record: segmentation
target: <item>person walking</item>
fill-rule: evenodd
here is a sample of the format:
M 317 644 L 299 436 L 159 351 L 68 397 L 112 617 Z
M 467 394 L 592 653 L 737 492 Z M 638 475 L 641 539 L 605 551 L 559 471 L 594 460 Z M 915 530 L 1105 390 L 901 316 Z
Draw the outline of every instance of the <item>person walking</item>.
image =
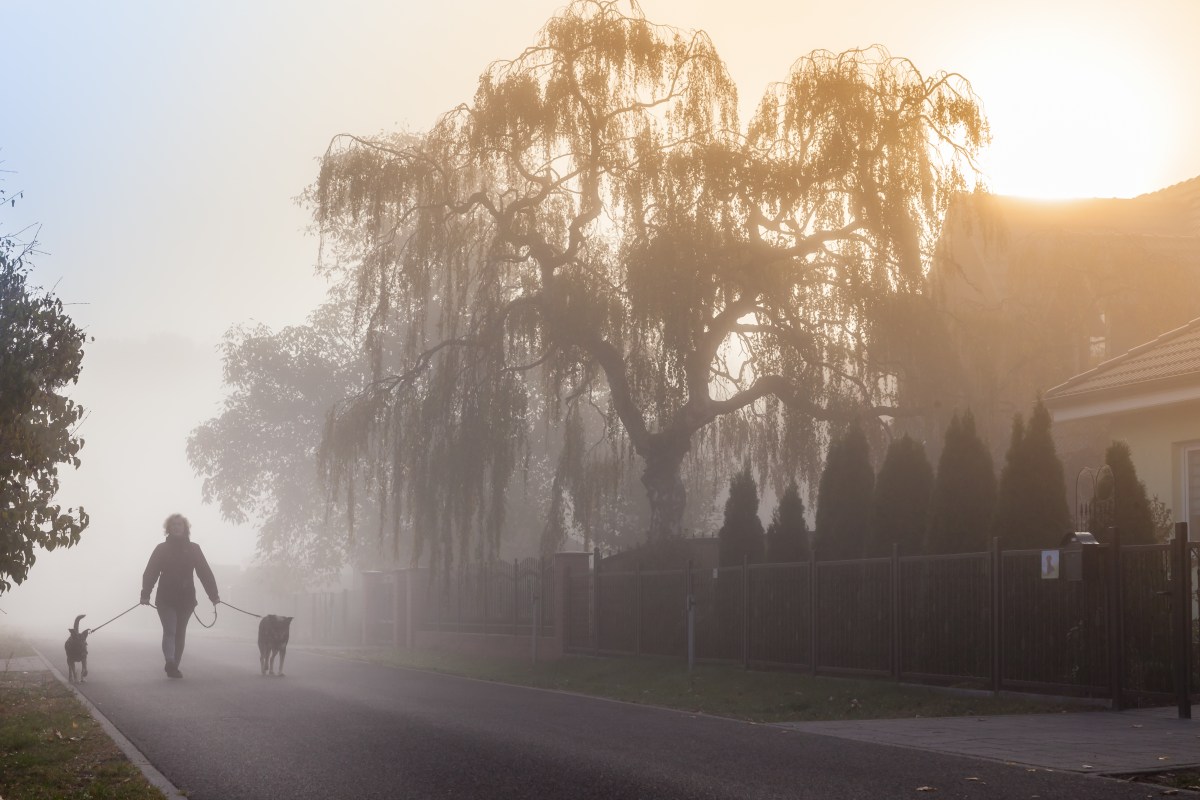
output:
M 214 608 L 220 601 L 214 576 L 199 545 L 190 541 L 190 526 L 188 520 L 180 514 L 173 514 L 164 521 L 165 540 L 157 545 L 151 555 L 143 575 L 140 604 L 148 605 L 151 591 L 158 582 L 155 604 L 162 626 L 162 650 L 165 662 L 164 670 L 170 678 L 183 678 L 179 665 L 184 649 L 187 625 L 197 605 L 196 592 L 193 576 L 197 574 Z

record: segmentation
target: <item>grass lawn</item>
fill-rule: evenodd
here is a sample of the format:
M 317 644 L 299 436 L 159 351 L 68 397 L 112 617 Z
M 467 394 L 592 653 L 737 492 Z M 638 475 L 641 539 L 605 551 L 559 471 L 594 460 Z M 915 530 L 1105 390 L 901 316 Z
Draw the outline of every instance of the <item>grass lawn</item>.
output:
M 341 656 L 389 665 L 434 671 L 498 682 L 575 692 L 601 697 L 759 722 L 806 721 L 1061 712 L 1089 707 L 1050 699 L 981 695 L 899 685 L 889 681 L 819 677 L 787 671 L 749 671 L 730 666 L 698 665 L 690 676 L 680 661 L 650 658 L 607 658 L 571 657 L 535 665 L 523 660 L 492 660 L 447 654 L 382 648 L 332 651 Z
M 98 800 L 162 800 L 163 796 L 130 762 L 74 695 L 48 672 L 19 672 L 10 668 L 10 658 L 34 655 L 32 649 L 9 631 L 0 626 L 0 796 L 6 800 L 49 800 L 53 798 L 74 798 Z

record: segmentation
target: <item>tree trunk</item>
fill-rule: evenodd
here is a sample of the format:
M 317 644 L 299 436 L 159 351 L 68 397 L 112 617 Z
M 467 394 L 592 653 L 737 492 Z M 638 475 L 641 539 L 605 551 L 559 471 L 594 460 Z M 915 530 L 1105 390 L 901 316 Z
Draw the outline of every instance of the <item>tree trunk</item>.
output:
M 683 517 L 686 504 L 686 490 L 680 474 L 683 460 L 691 440 L 684 440 L 683 445 L 666 441 L 654 441 L 643 455 L 645 463 L 642 482 L 646 489 L 650 508 L 650 526 L 648 536 L 648 542 L 657 542 L 683 535 Z

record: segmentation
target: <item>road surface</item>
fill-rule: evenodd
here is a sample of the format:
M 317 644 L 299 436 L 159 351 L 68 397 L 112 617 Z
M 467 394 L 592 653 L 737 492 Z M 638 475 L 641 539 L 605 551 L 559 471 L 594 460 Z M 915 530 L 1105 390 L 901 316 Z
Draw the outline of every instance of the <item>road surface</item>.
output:
M 760 798 L 1144 798 L 1158 793 L 1144 785 L 820 736 L 783 729 L 636 705 L 372 665 L 292 648 L 283 678 L 261 677 L 255 643 L 220 638 L 191 625 L 182 681 L 167 679 L 158 650 L 156 618 L 97 632 L 90 641 L 89 678 L 83 693 L 191 800 L 298 800 L 340 798 L 598 798 L 606 800 L 753 800 Z M 65 674 L 61 642 L 34 640 L 38 648 Z

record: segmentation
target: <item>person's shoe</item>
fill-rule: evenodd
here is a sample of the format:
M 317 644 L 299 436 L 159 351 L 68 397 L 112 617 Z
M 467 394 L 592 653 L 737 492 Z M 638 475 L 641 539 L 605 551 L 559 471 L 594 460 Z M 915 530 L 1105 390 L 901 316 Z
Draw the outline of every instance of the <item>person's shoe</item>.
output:
M 164 669 L 168 677 L 173 678 L 182 678 L 183 674 L 179 671 L 174 662 L 169 661 L 165 663 Z

